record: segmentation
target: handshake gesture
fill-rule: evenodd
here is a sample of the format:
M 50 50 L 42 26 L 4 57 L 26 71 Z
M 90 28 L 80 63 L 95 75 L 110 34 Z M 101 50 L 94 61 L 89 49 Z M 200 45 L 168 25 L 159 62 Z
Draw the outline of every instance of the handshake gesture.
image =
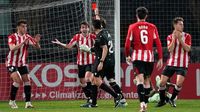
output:
M 87 52 L 91 52 L 91 48 L 87 45 L 85 44 L 83 44 L 79 46 L 79 49 L 82 51 Z

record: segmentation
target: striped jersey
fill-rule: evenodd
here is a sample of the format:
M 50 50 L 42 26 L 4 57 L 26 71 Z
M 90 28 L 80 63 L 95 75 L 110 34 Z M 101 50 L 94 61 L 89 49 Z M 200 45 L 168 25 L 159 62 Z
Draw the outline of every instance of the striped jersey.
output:
M 74 36 L 69 43 L 69 45 L 75 45 L 79 46 L 85 44 L 91 48 L 92 47 L 93 47 L 95 41 L 96 35 L 89 33 L 85 38 L 81 33 L 79 34 L 74 35 Z M 78 49 L 77 59 L 77 63 L 78 65 L 82 65 L 93 64 L 95 58 L 94 54 L 82 51 Z
M 134 23 L 129 26 L 128 33 L 126 38 L 125 47 L 125 55 L 128 56 L 130 55 L 130 50 L 131 44 L 133 48 L 132 57 L 132 61 L 139 60 L 139 61 L 150 62 L 154 62 L 153 44 L 155 43 L 157 47 L 158 55 L 158 56 L 160 60 L 163 56 L 162 55 L 162 48 L 158 33 L 156 26 L 150 23 L 142 21 L 141 21 Z
M 173 51 L 171 52 L 170 53 L 169 59 L 167 61 L 167 65 L 169 66 L 182 67 L 186 67 L 187 69 L 189 62 L 189 57 L 188 52 L 184 50 L 181 44 L 178 40 L 177 38 L 175 41 L 175 46 Z M 187 33 L 183 32 L 182 33 L 182 38 L 184 43 L 190 46 L 191 46 L 191 35 Z M 171 44 L 173 36 L 172 38 L 172 34 L 168 36 L 167 39 L 167 46 L 169 46 Z
M 26 34 L 25 34 L 22 36 L 17 33 L 15 33 L 8 36 L 8 42 L 9 46 L 11 44 L 17 45 L 21 43 L 27 38 L 29 38 L 29 41 L 28 42 L 23 44 L 19 49 L 12 51 L 10 49 L 6 59 L 6 66 L 14 66 L 18 67 L 25 66 L 26 64 L 26 59 L 28 55 L 28 46 L 31 44 L 36 44 L 34 38 L 33 39 L 30 35 Z

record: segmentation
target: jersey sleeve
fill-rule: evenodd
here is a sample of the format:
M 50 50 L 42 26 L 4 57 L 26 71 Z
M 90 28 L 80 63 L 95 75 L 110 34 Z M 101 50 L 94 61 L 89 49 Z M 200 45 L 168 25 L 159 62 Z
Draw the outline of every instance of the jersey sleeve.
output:
M 172 37 L 169 35 L 167 38 L 167 47 L 171 44 L 172 40 Z
M 130 55 L 130 52 L 131 42 L 133 39 L 132 33 L 131 30 L 132 30 L 130 25 L 129 27 L 126 39 L 125 46 L 125 55 L 126 57 Z
M 9 37 L 8 35 L 8 44 L 16 44 L 16 39 L 14 35 L 10 35 Z
M 35 39 L 31 36 L 27 34 L 28 35 L 26 35 L 28 39 L 29 37 L 29 43 L 28 41 L 29 45 L 35 45 L 36 44 Z
M 189 33 L 186 37 L 185 43 L 190 46 L 192 45 L 191 39 L 191 35 Z
M 157 49 L 158 53 L 158 57 L 159 59 L 163 58 L 162 47 L 161 43 L 158 32 L 157 27 L 155 27 L 154 35 L 154 39 Z
M 74 46 L 76 43 L 77 45 L 78 38 L 78 34 L 76 34 L 76 36 L 75 34 L 71 40 L 68 45 L 72 46 L 70 45 Z

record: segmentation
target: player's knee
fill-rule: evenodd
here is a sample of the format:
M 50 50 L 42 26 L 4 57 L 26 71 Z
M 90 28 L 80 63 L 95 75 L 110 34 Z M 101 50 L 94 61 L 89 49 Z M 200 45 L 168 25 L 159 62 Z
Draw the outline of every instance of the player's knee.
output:
M 92 82 L 93 78 L 94 77 L 85 77 L 85 82 Z
M 82 87 L 86 87 L 87 85 L 86 80 L 84 78 L 80 78 L 80 86 Z
M 95 84 L 95 85 L 99 86 L 103 83 L 101 79 L 97 78 L 96 77 Z
M 88 71 L 85 73 L 85 77 L 91 77 L 92 75 L 92 73 Z
M 87 85 L 87 83 L 80 83 L 81 88 L 82 87 L 86 87 Z
M 16 82 L 12 82 L 14 83 L 12 85 L 16 87 L 19 87 L 20 83 Z
M 163 80 L 161 80 L 160 85 L 160 87 L 162 87 L 166 86 L 167 81 Z
M 12 74 L 11 77 L 14 82 L 21 83 L 22 81 L 22 80 L 17 72 L 16 72 Z
M 31 85 L 30 81 L 26 81 L 28 82 L 24 82 L 24 86 L 30 86 Z
M 144 86 L 144 88 L 151 88 L 151 85 L 148 83 L 149 84 L 145 83 Z
M 149 79 L 147 80 L 148 79 L 144 80 L 144 85 L 146 86 L 150 86 L 150 80 Z
M 80 78 L 80 83 L 82 84 L 86 83 L 86 82 L 85 78 Z
M 175 84 L 179 87 L 182 87 L 183 83 L 183 81 L 179 81 Z
M 23 81 L 19 78 L 13 78 L 13 81 L 19 84 L 23 83 L 21 82 Z
M 140 76 L 137 76 L 137 85 L 140 84 L 144 84 L 144 78 L 141 74 Z

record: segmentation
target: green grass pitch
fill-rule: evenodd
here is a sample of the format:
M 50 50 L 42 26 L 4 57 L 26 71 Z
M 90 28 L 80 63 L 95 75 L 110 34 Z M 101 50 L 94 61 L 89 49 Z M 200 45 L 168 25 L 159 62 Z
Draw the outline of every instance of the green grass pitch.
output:
M 32 109 L 26 109 L 24 108 L 25 104 L 24 102 L 20 101 L 17 102 L 19 108 L 17 109 L 12 109 L 8 106 L 8 102 L 4 101 L 1 101 L 0 104 L 0 112 L 138 112 L 139 110 L 139 104 L 138 100 L 128 100 L 128 106 L 124 108 L 114 108 L 114 105 L 113 100 L 98 100 L 98 106 L 100 107 L 94 108 L 80 108 L 79 105 L 85 103 L 85 101 L 83 100 L 70 100 L 72 101 L 66 100 L 68 101 L 33 101 L 32 104 L 36 107 Z M 200 100 L 178 100 L 177 103 L 177 107 L 175 108 L 172 107 L 168 104 L 163 107 L 159 108 L 157 108 L 155 107 L 156 103 L 149 103 L 148 106 L 148 112 L 200 112 Z

